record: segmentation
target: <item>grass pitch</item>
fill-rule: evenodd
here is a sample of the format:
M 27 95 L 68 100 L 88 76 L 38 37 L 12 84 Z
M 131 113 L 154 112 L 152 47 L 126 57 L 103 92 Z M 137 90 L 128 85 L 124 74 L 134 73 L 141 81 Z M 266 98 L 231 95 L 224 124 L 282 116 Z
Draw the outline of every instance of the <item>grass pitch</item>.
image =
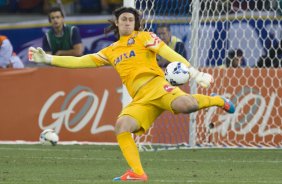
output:
M 120 152 L 117 146 L 74 145 L 60 145 L 54 146 L 38 145 L 0 145 L 0 183 L 11 184 L 89 184 L 117 183 L 112 181 L 113 177 L 121 175 L 127 169 L 127 165 Z M 149 177 L 149 183 L 160 184 L 164 183 L 169 184 L 200 183 L 209 184 L 241 183 L 245 184 L 252 183 L 273 184 L 282 183 L 282 149 L 273 150 L 249 149 L 191 149 L 189 150 L 182 150 L 151 152 L 141 152 L 142 163 Z

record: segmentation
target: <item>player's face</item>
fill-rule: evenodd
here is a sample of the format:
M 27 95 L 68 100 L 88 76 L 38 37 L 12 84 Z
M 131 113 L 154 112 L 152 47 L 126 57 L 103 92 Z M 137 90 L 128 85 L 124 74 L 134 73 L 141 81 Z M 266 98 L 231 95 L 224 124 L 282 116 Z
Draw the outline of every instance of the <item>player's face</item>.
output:
M 64 23 L 64 18 L 61 13 L 62 12 L 58 11 L 56 12 L 51 12 L 49 16 L 50 18 L 50 22 L 52 25 L 52 27 L 56 29 L 57 27 L 57 29 L 62 27 Z
M 135 18 L 133 14 L 131 13 L 130 13 L 124 12 L 126 13 L 122 13 L 119 17 L 116 23 L 116 24 L 118 27 L 119 32 L 120 36 L 127 36 L 131 34 L 134 30 L 135 24 Z
M 163 27 L 161 28 L 157 28 L 157 34 L 161 40 L 162 40 L 167 44 L 169 43 L 171 38 L 171 34 L 168 30 L 167 28 Z
M 244 58 L 237 56 L 239 57 L 234 57 L 232 61 L 232 67 L 240 67 L 242 63 L 242 59 Z

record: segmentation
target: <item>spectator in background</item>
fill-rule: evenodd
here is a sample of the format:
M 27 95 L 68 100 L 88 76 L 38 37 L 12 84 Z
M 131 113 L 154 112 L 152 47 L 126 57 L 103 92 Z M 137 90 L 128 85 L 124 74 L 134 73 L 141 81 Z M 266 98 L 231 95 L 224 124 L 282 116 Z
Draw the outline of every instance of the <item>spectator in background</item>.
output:
M 165 24 L 163 24 L 158 26 L 156 32 L 159 37 L 160 38 L 171 48 L 177 52 L 177 53 L 181 55 L 185 58 L 187 58 L 187 54 L 184 43 L 183 43 L 181 39 L 171 34 L 170 26 Z M 164 59 L 160 57 L 158 57 L 158 63 L 160 67 L 165 67 L 170 63 Z
M 12 54 L 13 50 L 13 48 L 10 42 L 6 36 L 0 35 L 0 67 L 3 68 L 7 68 L 7 67 L 10 63 L 10 58 Z
M 24 66 L 22 62 L 18 56 L 13 52 L 13 47 L 11 43 L 7 37 L 3 35 L 0 35 L 0 68 L 24 68 Z
M 24 65 L 21 59 L 17 56 L 15 52 L 13 52 L 11 57 L 10 60 L 10 64 L 11 62 L 10 67 L 13 68 L 24 68 Z
M 226 67 L 231 67 L 235 68 L 240 67 L 245 67 L 246 65 L 245 59 L 243 55 L 243 51 L 240 49 L 236 49 L 234 50 L 230 50 L 228 53 L 228 55 L 225 60 L 225 65 L 222 65 Z
M 268 49 L 265 54 L 260 57 L 257 63 L 257 67 L 276 67 L 274 68 L 282 67 L 282 40 L 276 44 Z
M 59 7 L 53 7 L 49 12 L 48 17 L 52 27 L 45 35 L 43 39 L 43 49 L 48 53 L 53 55 L 68 56 L 81 56 L 83 53 L 83 47 L 80 35 L 79 30 L 76 26 L 68 25 L 67 26 L 64 22 L 64 15 L 62 11 Z

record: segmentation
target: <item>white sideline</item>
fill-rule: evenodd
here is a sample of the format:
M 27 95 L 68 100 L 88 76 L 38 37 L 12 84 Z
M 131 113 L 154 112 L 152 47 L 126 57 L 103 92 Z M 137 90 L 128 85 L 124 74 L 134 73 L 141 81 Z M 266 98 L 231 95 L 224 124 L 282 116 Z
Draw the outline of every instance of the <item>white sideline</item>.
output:
M 257 146 L 249 147 L 229 146 L 230 147 L 214 145 L 214 147 L 210 146 L 199 146 L 191 147 L 187 144 L 182 143 L 182 144 L 177 145 L 167 144 L 153 144 L 155 143 L 145 144 L 143 143 L 139 144 L 137 143 L 141 148 L 139 151 L 149 152 L 156 151 L 162 151 L 190 149 L 268 149 L 266 150 L 273 149 L 282 149 L 282 145 L 279 146 L 281 147 L 255 147 Z M 107 142 L 98 142 L 78 141 L 59 141 L 58 145 L 102 145 L 111 146 L 115 146 L 119 145 L 117 143 Z M 0 145 L 3 144 L 13 144 L 11 145 L 20 144 L 32 145 L 35 144 L 42 144 L 38 141 L 29 141 L 18 140 L 14 141 L 0 141 Z M 141 149 L 145 146 L 162 146 L 166 148 L 158 148 L 157 150 L 151 149 L 153 150 L 147 149 Z
M 191 159 L 158 159 L 162 162 L 197 162 L 202 163 L 219 162 L 223 162 L 242 163 L 274 163 L 281 164 L 282 160 L 267 160 L 269 161 L 263 160 L 238 160 L 224 159 L 214 160 L 216 159 L 211 160 Z M 107 158 L 104 157 L 100 158 L 78 157 L 60 157 L 56 156 L 52 157 L 37 157 L 32 156 L 30 157 L 26 157 L 24 158 L 31 159 L 41 159 L 39 160 L 45 159 L 50 160 L 48 159 L 63 160 L 92 160 L 103 161 L 107 160 L 116 161 L 121 161 L 119 160 L 111 157 Z M 71 150 L 69 149 L 67 150 L 57 149 L 54 147 L 50 146 L 50 149 L 42 149 L 30 148 L 32 149 L 26 148 L 16 148 L 17 149 L 28 151 L 40 151 L 44 152 L 49 151 L 64 151 L 62 152 L 68 151 L 66 152 L 74 151 L 78 151 L 78 149 Z M 0 150 L 15 150 L 15 148 L 9 148 L 1 147 L 0 146 Z M 156 160 L 152 159 L 144 158 L 143 160 L 149 161 L 151 162 Z M 11 156 L 1 156 L 0 154 L 0 159 L 3 158 L 11 158 Z M 105 151 L 103 150 L 91 150 L 89 151 L 100 152 Z
M 117 143 L 103 142 L 96 142 L 80 141 L 59 141 L 59 143 L 57 144 L 64 145 L 117 145 Z M 42 144 L 38 141 L 29 141 L 18 140 L 14 141 L 0 141 L 0 144 L 14 144 L 12 145 L 19 144 L 25 144 L 29 145 L 36 144 Z

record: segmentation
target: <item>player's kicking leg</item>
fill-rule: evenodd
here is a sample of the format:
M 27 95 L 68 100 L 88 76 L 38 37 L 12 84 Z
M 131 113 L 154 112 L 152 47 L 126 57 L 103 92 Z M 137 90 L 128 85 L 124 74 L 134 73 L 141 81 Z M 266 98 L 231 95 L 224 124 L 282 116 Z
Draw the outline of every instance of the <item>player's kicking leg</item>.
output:
M 190 95 L 197 101 L 198 106 L 197 109 L 198 110 L 206 108 L 215 106 L 220 107 L 228 113 L 234 113 L 235 111 L 235 106 L 232 101 L 222 96 L 220 96 L 216 94 L 211 94 L 211 96 L 208 96 L 200 94 L 192 94 L 194 95 Z
M 171 106 L 175 111 L 175 112 L 182 113 L 190 113 L 203 109 L 215 106 L 220 107 L 228 113 L 234 113 L 235 111 L 235 105 L 228 99 L 224 97 L 219 95 L 213 94 L 210 96 L 200 94 L 186 95 L 179 93 L 178 97 L 177 97 L 172 101 Z

